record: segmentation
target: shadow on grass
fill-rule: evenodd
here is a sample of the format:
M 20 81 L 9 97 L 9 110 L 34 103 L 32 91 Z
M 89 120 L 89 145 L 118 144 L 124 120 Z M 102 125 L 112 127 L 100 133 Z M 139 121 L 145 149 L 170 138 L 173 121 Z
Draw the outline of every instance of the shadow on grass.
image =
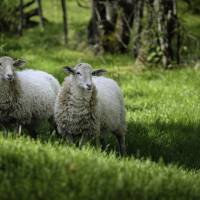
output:
M 127 150 L 128 156 L 133 156 L 140 159 L 144 159 L 148 158 L 153 161 L 158 162 L 162 159 L 165 164 L 174 164 L 190 169 L 200 169 L 200 124 L 190 124 L 172 123 L 168 123 L 157 121 L 151 124 L 146 124 L 131 122 L 128 123 L 128 130 L 126 138 Z M 47 131 L 48 125 L 44 124 L 40 129 L 38 137 L 39 140 L 44 143 L 59 143 L 65 145 L 69 144 L 65 141 L 64 141 L 58 136 Z M 116 147 L 116 142 L 115 137 L 111 134 L 107 134 L 107 152 L 118 151 Z
M 127 149 L 128 155 L 132 155 L 139 158 L 150 158 L 154 161 L 158 161 L 161 157 L 165 163 L 174 163 L 188 168 L 199 169 L 200 167 L 200 125 L 192 124 L 187 124 L 173 123 L 165 124 L 167 123 L 157 121 L 153 124 L 128 123 L 127 145 L 128 147 Z

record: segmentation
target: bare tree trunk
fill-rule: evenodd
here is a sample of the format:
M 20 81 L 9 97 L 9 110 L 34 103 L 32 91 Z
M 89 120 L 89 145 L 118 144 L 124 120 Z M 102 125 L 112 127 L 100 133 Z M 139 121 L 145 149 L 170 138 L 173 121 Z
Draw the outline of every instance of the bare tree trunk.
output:
M 168 35 L 167 29 L 166 31 L 167 25 L 166 18 L 164 10 L 164 2 L 161 0 L 155 0 L 155 5 L 157 17 L 157 21 L 158 37 L 161 50 L 162 54 L 162 63 L 165 68 L 167 68 L 171 62 L 169 54 L 169 44 L 167 40 L 168 39 L 167 35 Z
M 23 0 L 20 0 L 19 4 L 20 18 L 20 22 L 18 28 L 19 35 L 22 35 L 23 33 L 24 18 L 23 5 Z
M 147 61 L 153 63 L 157 63 L 162 62 L 162 65 L 167 68 L 169 67 L 174 59 L 178 63 L 180 63 L 180 51 L 181 41 L 180 28 L 180 24 L 178 20 L 176 4 L 176 0 L 137 0 L 136 2 L 135 25 L 134 23 L 135 33 L 135 40 L 133 49 L 133 53 L 137 63 L 145 64 Z M 143 18 L 144 11 L 145 9 L 145 15 Z
M 172 36 L 176 35 L 176 42 L 177 40 L 176 47 L 176 60 L 177 64 L 180 64 L 180 55 L 181 41 L 180 28 L 180 24 L 177 14 L 177 7 L 176 0 L 172 0 L 173 6 L 173 15 L 174 31 L 174 35 Z
M 176 7 L 176 0 L 120 0 L 116 1 L 112 0 L 92 0 L 92 16 L 88 28 L 88 38 L 89 44 L 96 46 L 108 52 L 114 52 L 119 51 L 123 53 L 127 51 L 130 40 L 133 23 L 134 19 L 135 37 L 133 51 L 134 57 L 143 62 L 149 61 L 159 63 L 162 59 L 162 64 L 166 67 L 170 66 L 171 62 L 176 58 L 178 64 L 180 61 L 180 52 L 181 38 L 179 34 L 179 26 Z M 175 37 L 177 42 L 175 46 L 174 41 Z M 176 45 L 176 52 L 173 50 Z
M 61 0 L 61 4 L 63 13 L 63 20 L 64 34 L 64 44 L 66 45 L 68 41 L 68 31 L 67 18 L 67 14 L 66 1 L 65 0 Z
M 99 49 L 103 49 L 104 51 L 111 52 L 117 52 L 115 51 L 126 52 L 130 41 L 131 29 L 133 24 L 134 12 L 134 0 L 92 0 L 92 16 L 88 26 L 88 38 L 89 44 L 95 46 Z M 121 25 L 120 30 L 117 30 L 117 22 L 120 21 Z
M 89 23 L 88 28 L 88 40 L 89 44 L 93 46 L 97 51 L 101 49 L 102 47 L 105 51 L 109 51 L 112 52 L 113 50 L 112 46 L 109 40 L 111 35 L 113 34 L 115 30 L 117 17 L 116 2 L 112 0 L 92 0 L 92 16 Z
M 127 1 L 121 0 L 119 4 L 122 9 L 122 13 L 123 11 L 121 22 L 122 20 L 122 28 L 121 37 L 120 35 L 121 42 L 119 46 L 119 51 L 123 53 L 127 51 L 128 49 L 129 41 L 130 43 L 131 32 L 133 24 L 134 17 L 135 13 L 135 0 Z
M 177 64 L 180 64 L 180 60 L 181 60 L 180 56 L 181 42 L 180 26 L 180 23 L 177 18 L 177 40 L 176 49 L 177 47 L 176 52 L 176 60 Z
M 147 0 L 146 5 L 147 3 L 148 10 L 147 8 L 148 16 L 148 20 L 147 18 L 148 23 L 147 28 L 150 29 L 151 29 L 154 21 L 154 0 Z
M 136 33 L 134 45 L 133 50 L 133 54 L 136 59 L 138 57 L 140 53 L 141 43 L 141 36 L 143 28 L 142 20 L 143 16 L 144 4 L 144 0 L 136 0 L 135 15 L 135 25 Z
M 177 14 L 177 11 L 176 0 L 169 0 L 165 1 L 161 0 L 160 4 L 164 10 L 163 11 L 163 18 L 162 27 L 163 25 L 162 35 L 165 42 L 165 54 L 164 54 L 167 58 L 167 62 L 168 66 L 170 64 L 172 60 L 176 60 L 177 64 L 181 63 L 180 62 L 180 51 L 181 41 L 180 30 L 180 26 Z M 161 42 L 161 48 L 163 51 L 163 46 Z M 176 44 L 175 42 L 176 40 Z
M 42 9 L 41 0 L 36 0 L 38 5 L 38 14 L 40 18 L 40 25 L 43 29 L 44 27 L 44 19 Z
M 115 1 L 111 0 L 106 0 L 108 1 L 104 2 L 104 6 L 105 12 L 103 16 L 100 17 L 102 17 L 101 24 L 103 29 L 101 29 L 102 45 L 105 51 L 113 53 L 114 52 L 118 51 L 119 48 L 118 47 L 117 40 L 115 32 L 116 28 L 116 24 L 118 15 L 118 5 Z
M 94 0 L 90 1 L 92 2 L 92 15 L 88 25 L 88 43 L 91 45 L 97 45 L 99 42 L 99 38 L 98 23 L 98 8 L 97 6 L 98 2 Z

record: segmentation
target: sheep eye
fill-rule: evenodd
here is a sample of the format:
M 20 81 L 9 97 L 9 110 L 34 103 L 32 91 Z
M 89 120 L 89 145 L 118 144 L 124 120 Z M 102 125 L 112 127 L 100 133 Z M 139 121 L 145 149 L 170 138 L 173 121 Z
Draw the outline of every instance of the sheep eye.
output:
M 82 74 L 79 72 L 75 73 L 80 76 Z
M 0 66 L 2 66 L 2 63 L 0 63 Z

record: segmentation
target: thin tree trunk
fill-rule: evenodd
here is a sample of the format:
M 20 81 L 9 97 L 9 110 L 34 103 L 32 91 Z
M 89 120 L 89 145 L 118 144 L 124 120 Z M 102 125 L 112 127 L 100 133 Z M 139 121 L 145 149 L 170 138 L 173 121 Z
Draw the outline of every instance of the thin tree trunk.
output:
M 23 5 L 23 0 L 20 0 L 19 5 L 20 17 L 19 21 L 20 20 L 18 28 L 19 35 L 22 35 L 23 33 L 24 18 Z
M 167 47 L 166 45 L 168 57 L 169 62 L 173 61 L 171 60 L 176 60 L 177 64 L 181 63 L 180 62 L 180 49 L 181 43 L 180 30 L 180 26 L 177 14 L 177 11 L 176 0 L 169 0 L 163 2 L 164 6 L 164 15 L 166 24 L 166 28 L 164 27 L 167 31 L 166 35 L 166 39 Z M 175 45 L 172 44 L 174 43 Z M 175 42 L 176 40 L 176 44 Z
M 109 0 L 104 3 L 102 1 L 104 8 L 101 17 L 101 23 L 103 27 L 103 30 L 101 30 L 102 41 L 102 45 L 105 51 L 109 52 L 113 52 L 112 53 L 118 50 L 119 48 L 116 42 L 116 44 L 115 45 L 113 41 L 116 41 L 116 36 L 115 32 L 118 12 L 118 4 L 112 0 Z
M 133 53 L 134 57 L 136 58 L 138 57 L 140 53 L 141 43 L 141 37 L 143 26 L 142 22 L 143 14 L 144 4 L 144 0 L 137 0 L 135 10 L 135 23 L 136 35 L 134 44 Z
M 181 41 L 180 28 L 180 24 L 177 14 L 177 7 L 176 0 L 172 0 L 173 2 L 173 12 L 175 27 L 175 33 L 177 38 L 176 49 L 176 60 L 177 64 L 180 64 L 180 55 Z
M 92 13 L 91 18 L 88 25 L 88 43 L 91 45 L 95 45 L 99 43 L 98 39 L 99 37 L 98 25 L 97 6 L 97 1 L 93 0 L 91 1 L 92 5 Z
M 67 18 L 67 14 L 66 1 L 65 0 L 61 0 L 61 4 L 63 13 L 63 21 L 64 35 L 64 44 L 66 45 L 68 41 L 68 31 Z
M 44 27 L 44 19 L 42 9 L 41 0 L 36 0 L 38 5 L 38 14 L 40 18 L 40 25 L 43 29 Z
M 180 26 L 179 22 L 178 21 L 177 24 L 178 22 L 177 27 L 178 30 L 176 31 L 178 31 L 177 36 L 177 42 L 176 49 L 177 47 L 176 52 L 176 60 L 177 64 L 180 64 L 181 56 L 180 56 L 181 42 Z
M 166 20 L 166 16 L 164 10 L 164 1 L 160 0 L 155 0 L 155 4 L 157 13 L 157 21 L 158 37 L 160 45 L 160 46 L 162 53 L 162 63 L 165 68 L 167 68 L 170 62 L 168 49 L 169 49 L 167 38 L 167 32 L 166 27 L 167 29 Z
M 133 24 L 134 17 L 135 13 L 134 4 L 135 2 L 133 0 L 131 1 L 121 1 L 120 5 L 122 8 L 123 13 L 122 16 L 122 32 L 120 38 L 121 36 L 121 41 L 119 49 L 119 51 L 123 53 L 127 51 L 128 49 L 129 41 L 130 43 L 131 32 Z
M 114 33 L 117 16 L 116 15 L 115 4 L 116 2 L 107 1 L 103 0 L 92 0 L 92 16 L 89 23 L 88 28 L 88 40 L 89 44 L 93 45 L 97 51 L 99 51 L 103 48 L 106 51 L 113 51 L 113 49 L 110 45 L 109 36 L 113 33 Z
M 151 29 L 153 24 L 154 18 L 154 0 L 148 0 L 147 2 L 148 6 L 147 4 L 148 10 L 148 25 L 147 27 L 150 31 Z

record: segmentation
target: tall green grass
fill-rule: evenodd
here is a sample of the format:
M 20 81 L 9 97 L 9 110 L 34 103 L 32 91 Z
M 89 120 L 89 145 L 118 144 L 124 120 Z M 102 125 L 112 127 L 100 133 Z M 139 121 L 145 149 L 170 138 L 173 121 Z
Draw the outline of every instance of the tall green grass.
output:
M 200 175 L 193 172 L 189 172 L 177 167 L 170 166 L 166 167 L 162 163 L 156 164 L 149 161 L 140 161 L 133 158 L 129 159 L 121 159 L 117 158 L 112 154 L 108 155 L 86 148 L 79 150 L 72 147 L 71 148 L 56 144 L 42 144 L 38 141 L 36 142 L 23 138 L 17 139 L 7 138 L 7 139 L 0 137 L 0 200 L 8 199 L 12 200 L 17 199 L 67 199 L 71 200 L 84 199 L 106 199 L 162 199 L 200 199 Z

